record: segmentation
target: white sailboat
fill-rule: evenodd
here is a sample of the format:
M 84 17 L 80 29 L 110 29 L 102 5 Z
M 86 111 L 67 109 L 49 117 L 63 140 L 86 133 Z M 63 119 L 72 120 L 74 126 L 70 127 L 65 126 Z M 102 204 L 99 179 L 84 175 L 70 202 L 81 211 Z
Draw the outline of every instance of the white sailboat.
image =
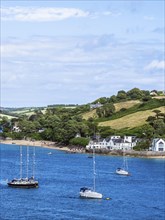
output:
M 29 178 L 28 176 L 29 174 L 29 167 L 28 169 L 29 161 L 29 148 L 27 145 L 27 157 L 26 168 L 27 168 L 26 170 L 27 174 L 26 178 L 23 178 L 22 175 L 22 163 L 23 165 L 22 158 L 22 146 L 20 146 L 20 178 L 18 179 L 14 179 L 8 182 L 8 186 L 18 188 L 37 188 L 38 186 L 38 181 L 35 180 L 34 175 L 35 158 L 35 147 L 33 147 L 33 173 L 32 177 Z
M 103 195 L 100 193 L 96 192 L 96 178 L 95 163 L 95 156 L 94 147 L 93 150 L 93 189 L 86 187 L 84 187 L 80 188 L 80 197 L 90 199 L 102 199 Z
M 128 168 L 127 157 L 125 155 L 125 150 L 123 150 L 123 163 L 121 168 L 117 168 L 116 170 L 116 174 L 128 176 L 131 174 L 128 172 Z

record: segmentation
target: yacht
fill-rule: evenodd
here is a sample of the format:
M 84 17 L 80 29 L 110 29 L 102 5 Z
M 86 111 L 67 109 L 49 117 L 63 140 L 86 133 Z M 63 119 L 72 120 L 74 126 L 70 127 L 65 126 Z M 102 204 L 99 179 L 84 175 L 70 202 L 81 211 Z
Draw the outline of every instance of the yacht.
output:
M 84 187 L 80 188 L 80 196 L 81 198 L 94 199 L 102 199 L 103 195 L 100 193 L 96 192 L 95 186 L 96 184 L 96 179 L 95 164 L 95 152 L 93 147 L 93 158 L 92 156 L 93 160 L 93 189 L 87 188 L 89 187 Z
M 34 173 L 35 157 L 35 147 L 33 147 L 33 176 L 29 178 L 28 176 L 29 168 L 28 170 L 29 158 L 29 148 L 27 145 L 27 161 L 26 165 L 27 171 L 26 169 L 27 173 L 27 177 L 25 178 L 22 177 L 22 163 L 23 165 L 22 158 L 22 146 L 20 146 L 20 178 L 16 179 L 15 178 L 7 183 L 9 187 L 20 188 L 37 188 L 39 186 L 38 181 L 36 181 L 34 177 Z

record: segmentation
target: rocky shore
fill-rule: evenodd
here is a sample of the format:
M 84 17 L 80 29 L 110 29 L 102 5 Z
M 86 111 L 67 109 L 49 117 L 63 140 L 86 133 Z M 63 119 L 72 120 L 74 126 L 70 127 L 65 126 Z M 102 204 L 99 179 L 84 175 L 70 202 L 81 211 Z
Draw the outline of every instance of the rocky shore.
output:
M 125 156 L 129 157 L 133 157 L 148 158 L 164 158 L 165 160 L 165 152 L 161 152 L 145 151 L 138 151 L 132 150 L 128 150 L 126 151 L 125 152 Z M 107 150 L 103 149 L 105 150 L 96 149 L 95 152 L 99 154 L 109 155 L 116 156 L 123 156 L 123 151 L 121 150 Z M 91 153 L 92 153 L 92 150 L 86 152 Z

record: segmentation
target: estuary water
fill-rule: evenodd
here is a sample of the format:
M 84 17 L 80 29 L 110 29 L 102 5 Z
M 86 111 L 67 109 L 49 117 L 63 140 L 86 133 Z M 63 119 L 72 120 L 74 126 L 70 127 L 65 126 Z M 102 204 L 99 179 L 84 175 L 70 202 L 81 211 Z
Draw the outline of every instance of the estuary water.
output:
M 0 220 L 7 220 L 81 220 L 158 220 L 165 220 L 165 159 L 152 159 L 128 158 L 129 171 L 133 174 L 127 177 L 116 175 L 115 172 L 116 168 L 120 167 L 122 163 L 122 157 L 105 156 L 101 155 L 96 155 L 96 190 L 104 195 L 102 200 L 84 199 L 79 198 L 79 189 L 84 186 L 92 187 L 93 183 L 93 160 L 86 154 L 72 154 L 61 151 L 37 147 L 35 147 L 36 160 L 35 171 L 35 176 L 39 183 L 39 188 L 35 189 L 21 189 L 11 188 L 7 186 L 7 180 L 20 177 L 20 157 L 19 146 L 15 145 L 6 145 L 0 144 Z M 32 161 L 33 147 L 29 147 L 29 176 L 32 175 Z M 23 176 L 26 177 L 26 147 L 23 147 Z M 52 154 L 48 154 L 51 150 Z

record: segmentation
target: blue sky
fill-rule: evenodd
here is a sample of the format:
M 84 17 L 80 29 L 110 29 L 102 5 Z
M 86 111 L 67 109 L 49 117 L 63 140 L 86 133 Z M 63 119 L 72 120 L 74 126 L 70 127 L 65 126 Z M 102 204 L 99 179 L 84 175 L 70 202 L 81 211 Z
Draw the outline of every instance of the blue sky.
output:
M 146 90 L 164 90 L 165 77 L 164 72 L 165 68 L 164 25 L 164 9 L 165 5 L 163 0 L 148 0 L 138 1 L 132 0 L 110 1 L 49 1 L 29 0 L 27 1 L 1 0 L 1 106 L 6 107 L 37 106 L 45 106 L 53 104 L 85 104 L 93 101 L 100 97 L 109 97 L 112 95 L 116 95 L 119 90 L 123 90 L 127 91 L 135 87 Z

